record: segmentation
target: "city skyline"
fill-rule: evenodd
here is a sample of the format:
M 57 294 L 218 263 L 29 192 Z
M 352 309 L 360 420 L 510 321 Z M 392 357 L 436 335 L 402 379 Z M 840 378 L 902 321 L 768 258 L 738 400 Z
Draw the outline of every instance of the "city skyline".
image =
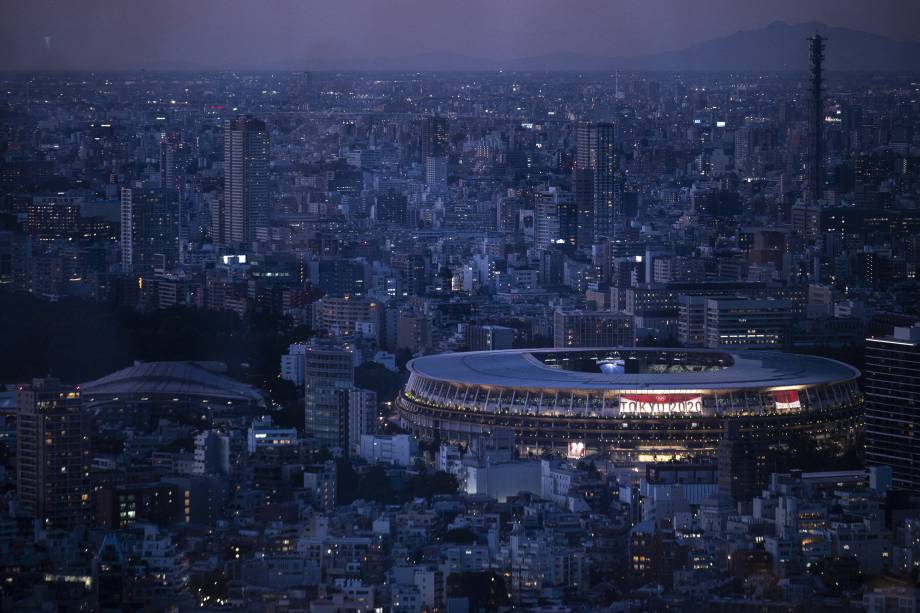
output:
M 920 5 L 816 0 L 811 2 L 474 0 L 463 4 L 414 0 L 126 2 L 39 2 L 0 7 L 0 367 L 0 610 L 52 613 L 143 611 L 366 613 L 623 613 L 628 611 L 901 613 L 920 609 L 920 41 L 913 41 Z

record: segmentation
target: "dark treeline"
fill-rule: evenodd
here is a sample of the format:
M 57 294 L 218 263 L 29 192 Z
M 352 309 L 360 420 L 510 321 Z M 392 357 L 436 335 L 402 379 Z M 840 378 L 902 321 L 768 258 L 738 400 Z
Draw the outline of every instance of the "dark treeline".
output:
M 242 320 L 234 313 L 207 311 L 184 307 L 145 312 L 68 298 L 55 302 L 40 300 L 29 295 L 0 292 L 0 383 L 24 382 L 36 376 L 51 375 L 73 384 L 94 379 L 130 365 L 136 360 L 217 360 L 227 363 L 230 374 L 252 383 L 268 387 L 277 376 L 279 358 L 290 342 L 307 339 L 308 328 L 293 327 L 290 323 L 270 314 L 253 313 Z
M 382 464 L 373 465 L 364 473 L 357 473 L 351 463 L 341 459 L 337 463 L 337 501 L 341 504 L 349 504 L 355 500 L 362 499 L 387 504 L 401 504 L 421 497 L 428 500 L 437 495 L 452 495 L 458 492 L 458 481 L 453 475 L 440 471 L 432 473 L 420 472 L 411 476 L 403 482 L 396 483 L 388 476 L 386 468 Z

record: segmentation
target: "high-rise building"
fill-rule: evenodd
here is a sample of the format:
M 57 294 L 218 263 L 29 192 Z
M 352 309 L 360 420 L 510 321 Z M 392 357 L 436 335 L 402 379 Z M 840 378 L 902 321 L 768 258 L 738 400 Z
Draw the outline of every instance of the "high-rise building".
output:
M 577 231 L 577 223 L 570 223 L 572 219 L 566 219 L 566 232 L 563 232 L 563 215 L 568 214 L 574 210 L 574 202 L 571 198 L 571 194 L 561 195 L 557 192 L 548 192 L 539 194 L 535 197 L 534 212 L 534 240 L 536 248 L 541 250 L 547 249 L 558 244 L 557 241 L 562 240 L 573 247 Z
M 428 156 L 425 161 L 426 179 L 426 184 L 429 190 L 435 193 L 443 193 L 447 191 L 448 179 L 447 162 L 447 158 L 442 156 Z
M 575 192 L 578 226 L 576 236 L 577 247 L 587 249 L 599 238 L 612 238 L 617 215 L 616 206 L 616 158 L 614 144 L 614 125 L 609 123 L 579 124 L 576 133 L 577 149 L 573 180 Z
M 573 193 L 571 197 L 561 198 L 558 201 L 557 215 L 558 219 L 558 236 L 562 243 L 556 242 L 568 250 L 574 249 L 577 245 L 578 241 L 580 223 L 577 195 Z
M 449 128 L 447 118 L 434 116 L 421 118 L 420 127 L 420 162 L 425 165 L 427 159 L 431 157 L 440 158 L 446 158 L 448 153 L 449 139 Z
M 174 131 L 165 131 L 161 134 L 160 147 L 160 184 L 163 189 L 170 189 L 179 190 L 180 186 L 179 149 L 181 145 L 179 134 Z
M 449 144 L 449 135 L 447 118 L 431 116 L 422 118 L 420 125 L 420 161 L 425 170 L 426 185 L 430 191 L 437 193 L 443 193 L 447 188 L 448 167 L 447 159 Z
M 573 169 L 573 190 L 575 194 L 575 246 L 579 248 L 586 248 L 593 242 L 594 230 L 594 194 L 593 190 L 594 176 L 592 149 L 592 132 L 591 125 L 579 125 L 576 134 L 576 159 Z
M 749 166 L 751 153 L 752 129 L 747 126 L 742 126 L 737 129 L 734 134 L 734 164 L 736 169 L 740 172 L 746 172 Z
M 17 394 L 17 490 L 22 503 L 42 524 L 43 528 L 69 530 L 88 521 L 90 509 L 89 463 L 90 459 L 89 429 L 79 389 L 64 385 L 53 379 L 36 379 L 29 385 L 20 385 Z
M 726 422 L 724 435 L 718 446 L 716 453 L 717 459 L 719 493 L 735 501 L 747 502 L 751 500 L 767 486 L 772 469 L 769 447 L 765 441 L 758 439 L 755 434 L 742 431 L 737 422 Z
M 348 391 L 348 416 L 347 420 L 348 436 L 348 442 L 347 449 L 350 454 L 356 455 L 360 453 L 362 436 L 372 435 L 376 432 L 377 406 L 377 395 L 374 391 L 357 388 L 353 388 Z
M 920 323 L 910 327 L 896 327 L 892 336 L 866 338 L 865 367 L 865 457 L 867 465 L 885 465 L 892 466 L 893 487 L 920 493 Z
M 179 236 L 180 214 L 177 193 L 170 190 L 152 189 L 122 188 L 120 204 L 121 228 L 120 240 L 122 268 L 125 273 L 138 272 L 142 273 L 154 270 L 163 270 L 175 265 L 179 259 Z
M 305 354 L 305 430 L 321 444 L 330 447 L 344 447 L 347 443 L 347 428 L 349 392 L 354 386 L 354 353 L 345 347 L 315 345 L 310 347 Z
M 594 241 L 596 242 L 603 238 L 613 238 L 615 224 L 620 213 L 615 174 L 616 166 L 616 158 L 614 146 L 614 125 L 609 123 L 600 123 L 595 126 L 596 136 L 596 150 L 594 168 Z
M 220 224 L 219 241 L 224 247 L 235 247 L 246 246 L 254 240 L 256 228 L 267 225 L 270 212 L 269 185 L 269 137 L 265 122 L 246 115 L 224 122 L 224 194 L 221 202 L 222 212 L 217 218 Z
M 635 328 L 632 316 L 608 311 L 584 311 L 578 310 L 570 311 L 556 310 L 553 323 L 554 333 L 554 348 L 583 347 L 628 347 L 635 346 Z

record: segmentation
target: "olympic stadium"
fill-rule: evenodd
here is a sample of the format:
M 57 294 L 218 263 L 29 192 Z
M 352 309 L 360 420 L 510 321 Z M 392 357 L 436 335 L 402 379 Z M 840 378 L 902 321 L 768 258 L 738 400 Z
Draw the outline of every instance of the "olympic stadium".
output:
M 819 448 L 840 451 L 852 443 L 860 426 L 863 400 L 857 383 L 859 370 L 831 359 L 778 352 L 624 348 L 580 348 L 576 349 L 532 349 L 442 354 L 417 358 L 409 362 L 410 377 L 397 402 L 401 424 L 424 440 L 466 444 L 495 430 L 514 430 L 522 450 L 562 452 L 574 457 L 589 452 L 605 452 L 639 461 L 712 457 L 728 425 L 734 423 L 733 431 L 778 445 L 798 434 L 812 438 Z

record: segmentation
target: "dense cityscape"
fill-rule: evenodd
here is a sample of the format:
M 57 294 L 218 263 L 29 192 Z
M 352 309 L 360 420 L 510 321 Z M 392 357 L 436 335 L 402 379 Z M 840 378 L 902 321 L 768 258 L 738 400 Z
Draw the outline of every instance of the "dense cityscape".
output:
M 803 41 L 805 71 L 156 71 L 10 71 L 0 79 L 0 611 L 214 611 L 456 613 L 487 611 L 918 611 L 920 593 L 920 75 L 826 71 L 836 39 L 815 33 Z

